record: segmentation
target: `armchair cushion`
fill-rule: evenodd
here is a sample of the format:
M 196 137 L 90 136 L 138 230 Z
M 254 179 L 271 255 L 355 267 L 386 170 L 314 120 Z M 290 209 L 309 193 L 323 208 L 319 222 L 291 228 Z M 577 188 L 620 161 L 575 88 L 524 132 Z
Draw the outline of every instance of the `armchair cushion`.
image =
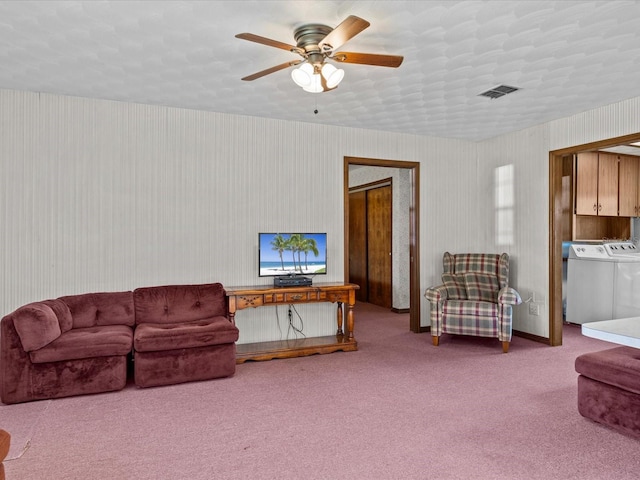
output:
M 448 299 L 455 300 L 467 300 L 467 292 L 466 287 L 465 280 L 464 276 L 447 273 L 442 274 L 442 280 L 445 287 L 447 291 L 447 295 Z
M 451 323 L 464 323 L 464 318 L 471 319 L 478 317 L 496 317 L 499 313 L 499 305 L 491 302 L 473 301 L 447 301 L 443 306 L 443 314 L 456 321 Z
M 61 335 L 60 325 L 57 317 L 53 310 L 47 305 L 40 303 L 33 303 L 20 308 L 15 312 L 14 325 L 23 347 L 26 352 L 35 351 L 47 345 L 56 339 Z
M 498 284 L 498 280 L 496 276 L 491 274 L 471 272 L 472 273 L 465 273 L 464 277 L 468 299 L 474 301 L 497 302 L 499 289 Z

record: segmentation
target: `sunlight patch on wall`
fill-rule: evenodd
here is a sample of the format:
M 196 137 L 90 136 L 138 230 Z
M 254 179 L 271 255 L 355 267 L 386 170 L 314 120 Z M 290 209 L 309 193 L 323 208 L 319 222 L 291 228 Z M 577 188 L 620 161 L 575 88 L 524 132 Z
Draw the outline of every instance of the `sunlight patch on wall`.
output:
M 497 245 L 513 245 L 514 239 L 514 165 L 510 164 L 496 168 L 494 172 L 495 204 L 495 237 Z

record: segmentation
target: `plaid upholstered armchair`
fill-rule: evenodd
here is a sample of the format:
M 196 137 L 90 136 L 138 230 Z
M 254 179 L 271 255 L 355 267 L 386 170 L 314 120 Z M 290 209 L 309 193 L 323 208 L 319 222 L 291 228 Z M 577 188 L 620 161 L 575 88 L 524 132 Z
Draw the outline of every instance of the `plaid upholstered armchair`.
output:
M 428 288 L 424 295 L 430 302 L 430 311 L 431 333 L 434 345 L 438 346 L 441 333 L 469 335 L 498 338 L 502 343 L 503 352 L 507 354 L 512 334 L 512 306 L 522 303 L 521 297 L 515 289 L 508 287 L 509 263 L 509 254 L 481 254 L 477 253 L 457 254 L 446 252 L 443 259 L 442 285 Z

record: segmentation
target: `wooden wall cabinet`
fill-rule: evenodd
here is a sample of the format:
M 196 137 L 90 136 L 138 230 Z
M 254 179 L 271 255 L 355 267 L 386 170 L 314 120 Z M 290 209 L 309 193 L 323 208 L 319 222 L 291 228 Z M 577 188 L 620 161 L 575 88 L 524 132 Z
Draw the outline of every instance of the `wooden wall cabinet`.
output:
M 577 155 L 576 164 L 576 197 L 576 207 L 575 211 L 576 215 L 610 216 L 618 216 L 618 155 L 614 154 L 594 152 L 585 152 Z
M 572 240 L 577 241 L 601 241 L 607 239 L 630 239 L 630 217 L 640 215 L 640 158 L 603 152 L 586 152 L 576 155 L 573 172 L 574 212 L 572 224 Z
M 630 217 L 640 217 L 640 157 L 628 155 L 619 155 L 619 216 Z

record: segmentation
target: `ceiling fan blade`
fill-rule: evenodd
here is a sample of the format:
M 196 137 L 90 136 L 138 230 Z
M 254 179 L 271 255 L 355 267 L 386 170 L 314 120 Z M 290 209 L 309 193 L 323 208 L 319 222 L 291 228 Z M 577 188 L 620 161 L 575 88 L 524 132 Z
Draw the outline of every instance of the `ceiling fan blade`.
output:
M 349 16 L 326 36 L 319 44 L 321 49 L 332 50 L 345 44 L 346 42 L 365 29 L 370 26 L 369 22 L 356 16 Z
M 278 48 L 289 51 L 295 51 L 298 47 L 281 42 L 264 37 L 249 33 L 241 33 L 234 36 L 237 38 L 242 39 L 258 43 L 269 46 Z
M 295 61 L 286 62 L 281 64 L 264 70 L 242 78 L 242 80 L 247 81 L 251 81 L 267 75 L 278 71 L 298 64 L 304 60 L 293 60 Z
M 390 55 L 374 54 L 350 52 L 338 52 L 329 57 L 333 60 L 344 63 L 362 64 L 367 65 L 380 66 L 396 68 L 402 64 L 403 60 L 403 56 Z

